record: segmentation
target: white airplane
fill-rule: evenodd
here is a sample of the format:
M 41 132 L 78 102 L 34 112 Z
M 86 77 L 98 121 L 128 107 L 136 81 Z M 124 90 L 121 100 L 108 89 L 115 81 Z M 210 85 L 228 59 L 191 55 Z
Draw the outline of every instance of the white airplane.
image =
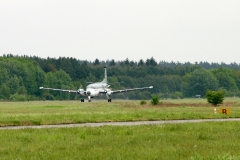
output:
M 104 78 L 102 82 L 98 82 L 90 84 L 86 87 L 86 92 L 85 90 L 80 88 L 81 89 L 75 90 L 66 90 L 62 89 L 48 88 L 41 87 L 38 89 L 43 89 L 50 90 L 66 92 L 80 94 L 82 97 L 87 95 L 88 97 L 88 101 L 91 102 L 91 98 L 98 96 L 100 96 L 104 94 L 107 96 L 108 102 L 111 102 L 111 95 L 117 93 L 127 92 L 136 90 L 149 89 L 153 88 L 153 86 L 138 88 L 127 89 L 117 90 L 112 91 L 109 87 L 111 86 L 107 83 L 107 70 L 105 66 L 104 68 L 105 72 L 104 73 Z M 81 102 L 84 102 L 84 98 L 81 98 Z

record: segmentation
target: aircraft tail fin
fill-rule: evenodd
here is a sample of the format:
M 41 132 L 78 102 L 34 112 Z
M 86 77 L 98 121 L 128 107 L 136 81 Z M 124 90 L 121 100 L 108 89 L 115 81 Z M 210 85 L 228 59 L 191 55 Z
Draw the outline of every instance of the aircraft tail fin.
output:
M 107 83 L 107 69 L 105 65 L 104 68 L 104 78 L 102 82 L 103 83 Z

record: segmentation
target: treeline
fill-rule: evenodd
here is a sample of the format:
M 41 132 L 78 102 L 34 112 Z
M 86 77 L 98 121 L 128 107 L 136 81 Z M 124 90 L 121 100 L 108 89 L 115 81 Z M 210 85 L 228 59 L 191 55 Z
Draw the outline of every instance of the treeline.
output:
M 111 60 L 103 61 L 96 60 L 92 62 L 88 61 L 78 60 L 74 58 L 63 57 L 46 59 L 34 56 L 33 57 L 23 56 L 14 56 L 10 54 L 0 57 L 0 99 L 17 101 L 22 100 L 53 100 L 78 99 L 79 97 L 74 94 L 72 94 L 61 92 L 44 90 L 39 90 L 40 86 L 55 88 L 70 89 L 74 89 L 75 90 L 81 87 L 85 89 L 87 82 L 95 82 L 102 81 L 103 77 L 103 66 L 107 66 L 108 76 L 108 82 L 125 82 L 120 84 L 113 84 L 111 89 L 118 89 L 140 87 L 149 86 L 151 85 L 155 87 L 151 90 L 137 91 L 121 94 L 117 94 L 112 98 L 145 99 L 149 99 L 152 94 L 158 94 L 163 98 L 177 98 L 192 97 L 196 95 L 206 96 L 205 95 L 207 89 L 213 90 L 224 89 L 226 96 L 240 96 L 240 73 L 239 66 L 235 63 L 228 65 L 223 63 L 219 64 L 214 63 L 210 64 L 206 62 L 202 63 L 187 63 L 161 62 L 157 63 L 153 57 L 149 59 L 136 62 L 128 60 L 120 61 Z

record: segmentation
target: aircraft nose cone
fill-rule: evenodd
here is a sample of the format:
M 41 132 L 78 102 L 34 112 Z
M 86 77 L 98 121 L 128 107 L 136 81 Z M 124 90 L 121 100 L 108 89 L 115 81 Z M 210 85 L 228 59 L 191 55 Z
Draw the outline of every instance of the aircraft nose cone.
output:
M 92 93 L 89 91 L 87 91 L 87 95 L 90 95 Z

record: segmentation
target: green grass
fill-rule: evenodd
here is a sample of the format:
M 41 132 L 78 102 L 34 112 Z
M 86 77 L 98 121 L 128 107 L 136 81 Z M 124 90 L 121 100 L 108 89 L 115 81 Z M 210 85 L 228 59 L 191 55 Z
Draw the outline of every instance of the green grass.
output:
M 8 126 L 31 125 L 63 124 L 74 123 L 99 122 L 126 121 L 158 120 L 194 119 L 229 118 L 240 118 L 240 107 L 239 98 L 230 98 L 225 100 L 225 102 L 222 107 L 231 109 L 229 115 L 218 114 L 220 113 L 214 114 L 214 107 L 209 105 L 206 100 L 198 99 L 168 100 L 164 100 L 162 104 L 154 106 L 149 102 L 145 105 L 141 105 L 139 101 L 117 101 L 110 103 L 103 101 L 97 101 L 89 103 L 81 103 L 77 101 L 43 101 L 21 102 L 0 102 L 0 126 Z M 218 112 L 221 107 L 217 107 Z
M 19 159 L 85 159 L 152 159 L 213 160 L 236 160 L 240 159 L 239 149 L 240 147 L 239 122 L 207 122 L 203 123 L 170 124 L 154 125 L 128 126 L 117 126 L 91 127 L 67 128 L 31 129 L 7 130 L 0 130 L 0 159 Z M 97 101 L 90 103 L 81 103 L 77 101 L 47 101 L 25 102 L 0 102 L 0 126 L 21 125 L 33 125 L 71 123 L 98 122 L 119 121 L 154 120 L 187 119 L 224 118 L 233 118 L 240 117 L 240 99 L 236 98 L 227 98 L 222 106 L 217 108 L 218 112 L 221 107 L 230 109 L 230 115 L 224 115 L 217 113 L 213 113 L 214 107 L 208 105 L 206 100 L 198 99 L 164 100 L 161 105 L 153 106 L 149 102 L 145 105 L 141 105 L 139 101 L 116 101 L 109 103 L 102 101 Z
M 120 126 L 89 127 L 71 128 L 34 129 L 8 130 L 0 130 L 0 147 L 1 159 L 58 159 L 143 159 L 161 159 L 176 160 L 174 159 L 185 160 L 187 159 L 192 160 L 226 160 L 230 159 L 235 160 L 240 159 L 239 149 L 240 147 L 239 122 L 208 122 L 204 123 L 169 124 L 157 125 L 127 126 L 118 127 Z

